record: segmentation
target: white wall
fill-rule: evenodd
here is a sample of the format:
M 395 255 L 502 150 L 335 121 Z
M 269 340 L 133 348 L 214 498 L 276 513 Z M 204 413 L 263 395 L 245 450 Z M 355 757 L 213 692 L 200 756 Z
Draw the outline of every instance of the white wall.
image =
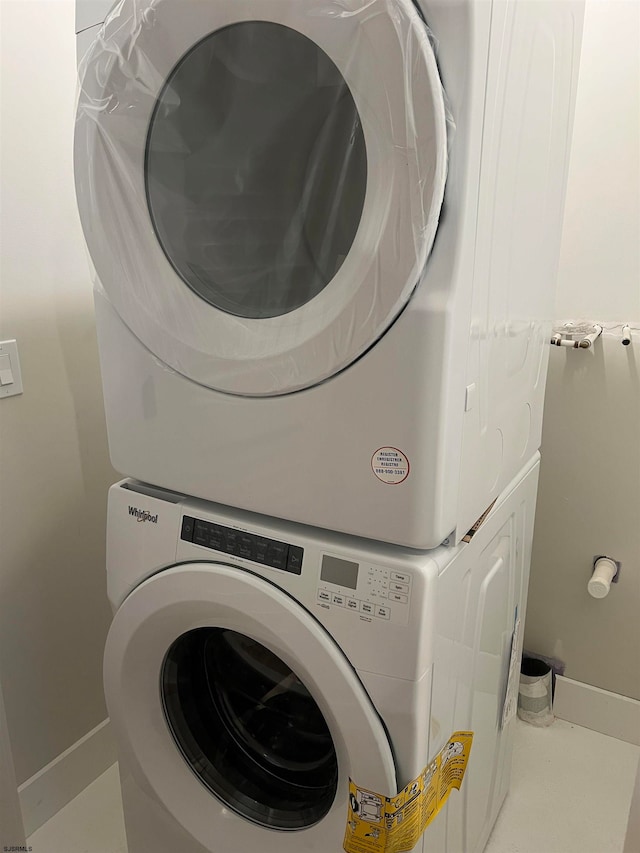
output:
M 102 649 L 110 616 L 105 593 L 104 560 L 104 527 L 107 486 L 117 477 L 109 466 L 94 326 L 91 284 L 74 200 L 71 153 L 76 85 L 75 66 L 74 5 L 72 0 L 1 0 L 1 196 L 0 339 L 18 339 L 24 385 L 24 396 L 0 400 L 0 541 L 3 547 L 0 568 L 0 669 L 18 782 L 23 782 L 106 718 L 101 681 Z
M 566 319 L 579 315 L 607 322 L 640 319 L 640 3 L 636 0 L 587 0 L 581 62 L 557 295 L 557 319 Z
M 586 319 L 602 322 L 607 330 L 593 354 L 552 347 L 546 396 L 541 479 L 537 511 L 525 645 L 529 650 L 565 660 L 567 677 L 640 700 L 640 4 L 635 0 L 588 0 L 558 285 L 557 320 Z M 605 600 L 595 601 L 585 591 L 594 555 L 607 554 L 624 563 L 620 580 Z M 618 323 L 636 325 L 635 340 L 629 348 L 621 346 Z

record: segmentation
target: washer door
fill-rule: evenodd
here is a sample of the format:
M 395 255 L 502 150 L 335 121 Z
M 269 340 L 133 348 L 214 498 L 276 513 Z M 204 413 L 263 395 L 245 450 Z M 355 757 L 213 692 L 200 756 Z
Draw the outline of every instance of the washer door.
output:
M 245 570 L 216 563 L 181 565 L 157 574 L 133 591 L 116 613 L 106 644 L 104 673 L 107 704 L 118 742 L 139 785 L 152 792 L 185 830 L 211 851 L 224 833 L 224 849 L 232 853 L 261 849 L 266 828 L 281 831 L 281 851 L 326 850 L 328 830 L 340 839 L 347 813 L 349 776 L 365 787 L 392 796 L 397 792 L 395 766 L 386 732 L 353 668 L 330 636 L 302 606 L 269 582 Z
M 435 236 L 446 177 L 446 123 L 442 89 L 426 27 L 411 0 L 326 0 L 153 0 L 121 0 L 83 66 L 75 145 L 76 181 L 82 224 L 99 279 L 123 321 L 158 358 L 189 378 L 214 389 L 241 395 L 280 395 L 313 385 L 344 369 L 378 340 L 408 301 L 422 273 Z

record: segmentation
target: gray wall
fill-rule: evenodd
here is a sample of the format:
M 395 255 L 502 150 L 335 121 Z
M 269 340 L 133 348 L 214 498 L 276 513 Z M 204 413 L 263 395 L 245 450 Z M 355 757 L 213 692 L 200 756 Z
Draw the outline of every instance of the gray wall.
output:
M 635 345 L 624 349 L 617 338 L 605 338 L 592 356 L 578 351 L 553 348 L 550 360 L 543 435 L 543 455 L 534 540 L 525 645 L 527 649 L 565 660 L 567 677 L 640 700 L 640 371 L 640 332 Z M 586 590 L 594 555 L 610 555 L 624 564 L 620 579 L 604 600 L 593 599 Z
M 2 691 L 0 684 L 0 848 L 25 846 L 25 836 L 17 790 L 11 746 L 7 728 Z
M 557 319 L 590 319 L 605 324 L 605 337 L 596 344 L 595 354 L 552 348 L 549 370 L 543 436 L 543 457 L 534 542 L 525 646 L 532 651 L 564 659 L 568 677 L 640 700 L 640 353 L 640 5 L 636 2 L 607 2 L 588 0 L 558 287 Z M 593 600 L 585 589 L 594 555 L 606 554 L 624 563 L 620 581 L 602 601 Z M 634 342 L 627 349 L 620 344 L 620 322 L 628 322 L 636 327 Z
M 105 592 L 104 561 L 104 525 L 107 487 L 117 477 L 109 466 L 94 326 L 91 284 L 73 193 L 71 150 L 76 87 L 74 20 L 74 3 L 69 0 L 3 0 L 1 7 L 2 116 L 1 193 L 0 339 L 18 339 L 24 385 L 24 395 L 0 401 L 0 670 L 18 783 L 25 781 L 106 717 L 101 680 L 102 650 L 110 615 Z

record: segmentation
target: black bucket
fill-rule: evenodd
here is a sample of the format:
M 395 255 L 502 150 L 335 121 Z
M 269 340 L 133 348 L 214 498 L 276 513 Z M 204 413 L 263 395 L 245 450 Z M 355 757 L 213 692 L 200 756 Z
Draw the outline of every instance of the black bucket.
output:
M 552 676 L 552 669 L 546 662 L 540 659 L 531 657 L 523 657 L 521 664 L 521 673 L 518 698 L 518 717 L 524 721 L 537 726 L 550 726 L 555 719 L 552 710 L 553 699 Z

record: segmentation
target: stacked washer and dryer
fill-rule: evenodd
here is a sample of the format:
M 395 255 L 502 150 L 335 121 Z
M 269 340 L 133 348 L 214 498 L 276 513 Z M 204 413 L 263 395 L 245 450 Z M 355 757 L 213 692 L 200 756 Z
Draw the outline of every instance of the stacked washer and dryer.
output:
M 480 853 L 508 790 L 513 721 L 504 711 L 512 646 L 521 649 L 538 472 L 544 386 L 582 26 L 582 3 L 518 0 L 105 0 L 76 0 L 80 86 L 75 142 L 76 192 L 94 274 L 96 314 L 110 451 L 114 466 L 127 477 L 109 493 L 107 579 L 114 617 L 105 652 L 105 693 L 118 748 L 129 853 L 337 853 L 343 848 L 350 782 L 392 798 L 432 760 L 456 729 L 475 733 L 464 782 L 415 845 L 414 850 Z

